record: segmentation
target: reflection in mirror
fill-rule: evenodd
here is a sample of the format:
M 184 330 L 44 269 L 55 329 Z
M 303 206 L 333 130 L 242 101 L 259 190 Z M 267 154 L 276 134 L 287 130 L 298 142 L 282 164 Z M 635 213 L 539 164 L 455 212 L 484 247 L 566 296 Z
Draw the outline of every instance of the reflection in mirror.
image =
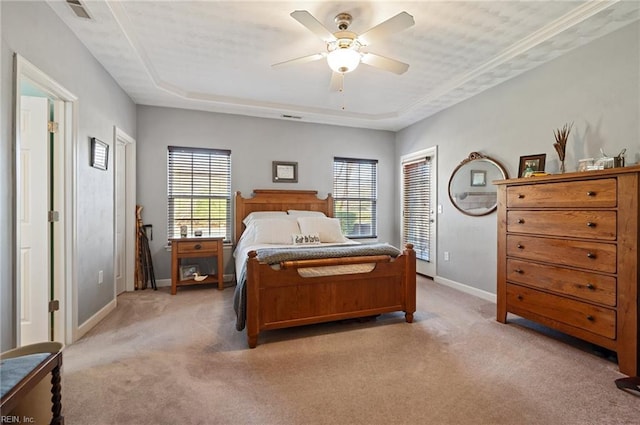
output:
M 472 152 L 469 157 L 463 160 L 452 173 L 449 183 L 449 197 L 453 205 L 464 214 L 472 216 L 481 216 L 489 214 L 497 208 L 497 190 L 491 181 L 509 178 L 503 166 L 493 159 L 478 152 Z

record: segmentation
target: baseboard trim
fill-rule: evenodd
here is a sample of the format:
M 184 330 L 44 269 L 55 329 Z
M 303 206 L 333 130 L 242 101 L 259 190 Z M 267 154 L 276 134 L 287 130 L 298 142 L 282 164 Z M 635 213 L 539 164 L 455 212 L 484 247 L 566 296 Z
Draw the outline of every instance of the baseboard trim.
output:
M 116 308 L 117 304 L 117 300 L 115 298 L 95 314 L 83 323 L 78 326 L 74 341 L 76 341 L 81 338 L 94 327 L 110 313 Z
M 495 294 L 476 288 L 448 279 L 438 276 L 434 277 L 434 282 L 447 286 L 465 293 L 467 293 L 493 303 L 497 303 L 497 298 L 496 294 Z

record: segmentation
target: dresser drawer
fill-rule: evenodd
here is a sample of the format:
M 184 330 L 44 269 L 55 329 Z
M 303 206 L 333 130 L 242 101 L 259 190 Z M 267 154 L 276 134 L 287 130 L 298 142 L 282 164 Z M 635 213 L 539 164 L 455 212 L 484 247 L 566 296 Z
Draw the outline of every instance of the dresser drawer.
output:
M 567 207 L 571 208 L 594 207 L 615 207 L 617 195 L 615 178 L 567 182 L 545 183 L 527 185 L 511 186 L 506 189 L 507 197 L 507 207 L 512 208 L 522 207 L 549 208 Z
M 526 311 L 594 333 L 613 340 L 616 336 L 616 315 L 614 310 L 554 295 L 517 285 L 507 284 L 507 305 L 518 311 Z
M 204 252 L 208 254 L 217 253 L 218 243 L 217 241 L 185 241 L 183 242 L 177 242 L 177 246 L 177 250 L 178 254 L 184 254 Z M 172 242 L 175 244 L 176 242 Z
M 616 211 L 586 211 L 582 210 L 554 211 L 524 211 L 512 210 L 507 212 L 507 232 L 513 232 L 540 235 L 560 236 L 607 240 L 615 240 L 617 227 Z
M 567 295 L 593 302 L 615 307 L 616 303 L 616 277 L 575 270 L 514 259 L 507 259 L 507 281 L 524 284 L 537 288 L 555 292 L 561 295 Z
M 507 242 L 507 253 L 508 257 L 514 257 L 552 263 L 558 265 L 572 266 L 600 272 L 611 273 L 616 273 L 616 245 L 611 243 L 582 241 L 517 235 L 510 234 L 506 236 Z

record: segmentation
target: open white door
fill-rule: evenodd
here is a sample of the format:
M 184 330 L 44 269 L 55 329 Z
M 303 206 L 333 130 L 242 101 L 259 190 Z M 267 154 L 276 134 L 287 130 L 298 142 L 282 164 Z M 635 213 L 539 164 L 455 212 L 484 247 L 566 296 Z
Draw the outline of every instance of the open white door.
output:
M 21 196 L 18 210 L 20 225 L 20 320 L 21 326 L 20 345 L 48 341 L 50 336 L 50 326 L 48 310 L 48 303 L 50 299 L 50 262 L 48 217 L 49 205 L 49 134 L 47 127 L 49 113 L 47 98 L 22 96 L 20 115 L 21 134 L 20 153 L 20 168 Z

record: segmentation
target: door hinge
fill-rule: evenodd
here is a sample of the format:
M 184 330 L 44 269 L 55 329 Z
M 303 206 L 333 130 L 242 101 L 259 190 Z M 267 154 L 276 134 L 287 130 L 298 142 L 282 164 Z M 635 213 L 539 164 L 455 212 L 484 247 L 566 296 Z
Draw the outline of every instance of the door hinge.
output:
M 48 306 L 48 312 L 51 313 L 59 310 L 59 300 L 50 300 Z
M 53 121 L 49 121 L 47 127 L 49 132 L 52 133 L 57 133 L 58 131 L 58 123 Z
M 48 214 L 48 221 L 51 222 L 58 222 L 59 220 L 59 212 L 57 211 L 49 211 Z

